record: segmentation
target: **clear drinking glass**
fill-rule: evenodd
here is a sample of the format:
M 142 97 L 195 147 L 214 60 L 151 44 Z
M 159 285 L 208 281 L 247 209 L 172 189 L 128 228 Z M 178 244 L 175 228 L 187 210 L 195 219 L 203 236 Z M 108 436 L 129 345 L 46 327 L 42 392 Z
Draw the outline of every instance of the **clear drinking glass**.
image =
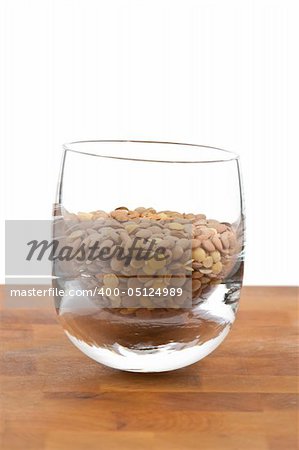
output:
M 244 219 L 242 189 L 238 156 L 231 152 L 206 146 L 156 142 L 118 141 L 87 141 L 70 143 L 65 145 L 56 203 L 54 207 L 54 237 L 59 243 L 53 266 L 56 308 L 59 320 L 70 340 L 84 353 L 98 362 L 117 369 L 136 372 L 157 372 L 177 369 L 195 363 L 209 354 L 224 340 L 234 322 L 240 296 L 243 275 Z

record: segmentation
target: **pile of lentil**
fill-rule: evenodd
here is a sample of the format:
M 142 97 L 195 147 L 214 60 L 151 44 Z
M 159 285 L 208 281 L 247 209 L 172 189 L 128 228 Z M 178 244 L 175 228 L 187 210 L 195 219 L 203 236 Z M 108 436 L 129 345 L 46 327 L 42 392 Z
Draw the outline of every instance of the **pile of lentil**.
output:
M 124 249 L 124 255 L 128 254 L 134 239 L 139 238 L 139 248 L 148 246 L 154 241 L 153 251 L 159 247 L 165 248 L 166 258 L 162 260 L 150 259 L 145 261 L 135 258 L 136 249 L 129 265 L 115 257 L 105 261 L 72 261 L 70 270 L 80 276 L 85 276 L 85 282 L 90 286 L 97 286 L 104 289 L 110 288 L 109 295 L 99 295 L 96 299 L 102 307 L 112 309 L 121 314 L 134 315 L 143 310 L 183 308 L 187 305 L 193 306 L 206 299 L 217 285 L 223 282 L 234 266 L 240 247 L 235 228 L 229 223 L 206 218 L 205 214 L 182 213 L 166 210 L 157 212 L 154 208 L 139 207 L 133 210 L 123 207 L 119 207 L 108 213 L 101 210 L 74 214 L 66 213 L 62 215 L 64 224 L 65 242 L 76 250 L 83 244 L 90 247 L 97 241 L 100 249 L 107 246 L 112 252 L 117 245 Z M 182 295 L 146 296 L 128 295 L 128 289 L 135 290 L 147 288 L 160 289 L 181 288 Z M 59 276 L 63 275 L 66 266 L 61 266 Z M 119 295 L 115 295 L 115 288 L 119 289 Z

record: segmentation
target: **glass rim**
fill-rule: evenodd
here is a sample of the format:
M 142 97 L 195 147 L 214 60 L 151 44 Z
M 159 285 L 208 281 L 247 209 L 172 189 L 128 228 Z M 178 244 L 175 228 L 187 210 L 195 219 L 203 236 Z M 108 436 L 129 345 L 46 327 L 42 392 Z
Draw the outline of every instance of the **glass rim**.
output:
M 104 139 L 102 140 L 82 140 L 65 143 L 62 146 L 64 150 L 76 153 L 103 158 L 120 160 L 145 162 L 164 163 L 190 164 L 201 163 L 218 163 L 239 160 L 240 156 L 236 153 L 228 150 L 217 147 L 199 144 L 183 143 L 167 141 L 140 140 L 110 139 Z M 197 158 L 189 160 L 185 159 L 168 159 L 161 157 L 161 159 L 144 158 L 144 157 L 139 158 L 123 156 L 118 156 L 106 155 L 96 152 L 87 151 L 80 147 L 86 144 L 91 144 L 95 143 L 101 144 L 108 143 L 123 144 L 121 143 L 133 144 L 166 145 L 164 146 L 171 145 L 180 147 L 189 147 L 208 150 L 215 150 L 226 157 L 203 159 Z M 77 145 L 80 149 L 74 149 Z

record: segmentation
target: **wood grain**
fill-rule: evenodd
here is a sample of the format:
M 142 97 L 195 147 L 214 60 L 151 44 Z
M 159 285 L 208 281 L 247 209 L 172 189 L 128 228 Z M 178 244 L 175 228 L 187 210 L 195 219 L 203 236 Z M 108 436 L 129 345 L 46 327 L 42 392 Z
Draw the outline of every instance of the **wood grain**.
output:
M 226 340 L 213 354 L 193 366 L 169 373 L 155 374 L 132 374 L 115 371 L 93 362 L 72 346 L 57 323 L 54 307 L 48 306 L 42 309 L 22 310 L 3 306 L 1 312 L 1 363 L 0 367 L 2 399 L 1 404 L 2 419 L 0 427 L 2 442 L 1 448 L 5 450 L 69 450 L 94 449 L 113 450 L 128 449 L 194 450 L 293 450 L 298 449 L 297 397 L 298 383 L 298 292 L 295 288 L 249 287 L 243 289 L 241 304 L 235 325 Z

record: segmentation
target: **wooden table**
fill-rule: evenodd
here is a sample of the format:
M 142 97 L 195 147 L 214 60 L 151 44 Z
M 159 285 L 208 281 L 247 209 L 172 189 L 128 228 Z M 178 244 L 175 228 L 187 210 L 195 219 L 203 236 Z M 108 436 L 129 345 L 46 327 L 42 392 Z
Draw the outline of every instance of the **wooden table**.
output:
M 2 352 L 1 360 L 2 416 L 2 449 L 7 450 L 61 450 L 94 449 L 113 450 L 133 449 L 186 450 L 190 449 L 215 450 L 264 450 L 297 450 L 297 407 L 296 400 L 298 368 L 296 356 L 298 292 L 295 288 L 249 287 L 243 289 L 241 305 L 235 325 L 224 343 L 212 354 L 202 361 L 190 367 L 169 373 L 153 374 L 139 374 L 119 372 L 100 365 L 87 358 L 70 343 L 57 323 L 54 308 L 49 307 L 38 310 L 22 310 L 2 308 L 1 332 Z

